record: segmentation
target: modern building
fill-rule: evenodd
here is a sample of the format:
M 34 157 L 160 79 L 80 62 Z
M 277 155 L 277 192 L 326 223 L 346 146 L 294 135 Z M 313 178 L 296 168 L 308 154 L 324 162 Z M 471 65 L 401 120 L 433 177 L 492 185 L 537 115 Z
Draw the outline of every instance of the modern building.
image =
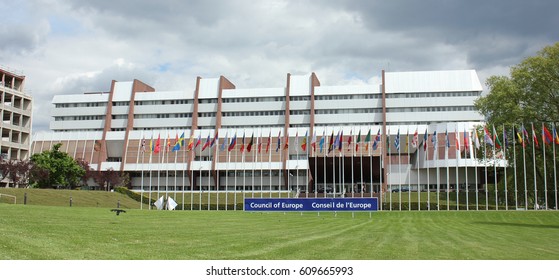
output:
M 226 78 L 197 78 L 194 89 L 161 92 L 138 80 L 111 83 L 109 91 L 70 95 L 54 95 L 50 132 L 37 133 L 33 139 L 32 154 L 49 149 L 56 143 L 62 143 L 62 150 L 74 157 L 86 159 L 94 169 L 101 171 L 112 169 L 128 173 L 131 177 L 130 188 L 136 191 L 189 191 L 267 193 L 282 193 L 288 196 L 317 196 L 334 195 L 369 196 L 401 187 L 424 190 L 429 187 L 448 188 L 466 184 L 472 185 L 478 181 L 473 172 L 475 165 L 471 160 L 471 149 L 464 151 L 464 141 L 472 141 L 471 130 L 484 119 L 473 107 L 474 101 L 481 95 L 482 87 L 475 70 L 450 71 L 382 72 L 381 84 L 334 86 L 322 86 L 316 74 L 300 75 L 287 74 L 284 87 L 239 89 Z M 451 171 L 440 172 L 439 167 Z
M 0 90 L 2 122 L 0 124 L 1 135 L 0 146 L 0 152 L 3 159 L 23 160 L 28 158 L 31 144 L 32 102 L 32 97 L 24 92 L 25 76 L 16 74 L 13 72 L 0 68 Z
M 30 156 L 29 152 L 31 144 L 32 104 L 32 97 L 24 92 L 25 76 L 16 73 L 6 69 L 0 68 L 0 106 L 2 121 L 0 124 L 1 137 L 0 142 L 0 152 L 1 160 L 26 160 Z M 0 183 L 0 186 L 5 187 L 9 185 L 8 180 L 4 178 Z

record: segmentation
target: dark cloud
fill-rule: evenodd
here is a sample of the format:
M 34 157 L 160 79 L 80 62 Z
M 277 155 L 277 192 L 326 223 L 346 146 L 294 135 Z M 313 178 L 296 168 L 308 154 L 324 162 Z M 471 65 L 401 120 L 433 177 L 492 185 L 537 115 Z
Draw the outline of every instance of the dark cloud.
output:
M 477 68 L 482 68 L 497 64 L 506 65 L 525 56 L 534 49 L 533 45 L 537 43 L 538 49 L 559 39 L 556 28 L 559 24 L 559 1 L 525 1 L 521 0 L 503 1 L 447 1 L 427 0 L 425 1 L 347 1 L 347 7 L 359 14 L 369 30 L 383 30 L 400 34 L 414 39 L 418 47 L 431 45 L 435 43 L 453 46 L 466 55 L 470 64 Z M 434 52 L 430 57 L 438 55 Z

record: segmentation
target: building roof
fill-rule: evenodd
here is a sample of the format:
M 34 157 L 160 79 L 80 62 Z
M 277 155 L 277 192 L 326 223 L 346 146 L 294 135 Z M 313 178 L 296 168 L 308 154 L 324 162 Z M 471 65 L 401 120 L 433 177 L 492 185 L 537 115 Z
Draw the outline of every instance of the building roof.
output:
M 475 70 L 453 70 L 449 71 L 426 71 L 404 72 L 385 72 L 385 87 L 386 93 L 428 92 L 441 92 L 464 91 L 482 91 L 483 89 Z

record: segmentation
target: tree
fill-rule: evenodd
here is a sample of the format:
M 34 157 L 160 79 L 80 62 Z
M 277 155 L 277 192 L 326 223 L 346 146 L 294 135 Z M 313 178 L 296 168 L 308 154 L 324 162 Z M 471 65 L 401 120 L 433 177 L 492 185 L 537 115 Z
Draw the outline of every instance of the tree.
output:
M 32 175 L 30 179 L 30 184 L 40 188 L 48 188 L 59 187 L 70 188 L 79 185 L 80 179 L 85 175 L 85 170 L 71 157 L 67 153 L 59 151 L 61 144 L 59 143 L 53 146 L 51 150 L 43 151 L 42 153 L 31 155 L 31 162 L 35 165 L 32 171 Z
M 9 183 L 13 183 L 13 186 L 26 185 L 29 177 L 29 173 L 31 169 L 32 165 L 29 161 L 15 160 L 2 160 L 0 163 L 0 176 L 2 179 L 7 178 Z
M 490 93 L 478 99 L 475 103 L 476 108 L 485 116 L 488 123 L 503 124 L 508 124 L 553 122 L 559 120 L 559 43 L 544 48 L 535 56 L 527 58 L 517 65 L 510 68 L 510 77 L 500 76 L 490 76 L 486 82 Z
M 544 165 L 548 170 L 555 160 L 559 160 L 553 152 L 553 144 L 547 145 L 543 143 L 542 132 L 544 125 L 551 131 L 559 119 L 559 42 L 551 46 L 544 47 L 536 56 L 526 58 L 519 64 L 511 67 L 510 77 L 500 76 L 492 76 L 486 81 L 489 91 L 487 95 L 478 99 L 474 104 L 480 113 L 486 117 L 487 127 L 496 127 L 499 138 L 503 139 L 503 128 L 509 141 L 516 140 L 516 162 L 513 162 L 513 155 L 512 144 L 505 146 L 509 169 L 506 179 L 501 173 L 498 185 L 499 190 L 504 191 L 504 182 L 507 182 L 508 197 L 512 200 L 514 181 L 514 175 L 509 168 L 514 165 L 526 168 L 526 173 L 518 174 L 520 179 L 524 177 L 529 182 L 536 178 L 537 198 L 533 186 L 527 188 L 530 204 L 538 200 L 541 201 L 545 191 L 544 186 L 546 181 L 548 186 L 548 207 L 554 207 L 555 200 L 549 186 L 555 184 L 554 172 L 544 170 Z M 532 143 L 523 148 L 515 138 L 517 134 L 522 135 L 522 126 L 527 130 L 527 138 Z M 539 148 L 533 148 L 534 143 L 532 137 L 535 133 L 539 142 Z M 524 188 L 520 188 L 518 195 L 523 196 Z M 544 164 L 544 152 L 547 158 Z M 525 155 L 528 160 L 523 160 Z
M 90 179 L 94 179 L 97 172 L 90 167 L 89 162 L 83 159 L 84 158 L 78 158 L 80 159 L 76 159 L 76 163 L 82 168 L 85 170 L 84 175 L 80 178 L 81 182 L 81 186 L 87 186 Z
M 112 188 L 114 189 L 115 187 L 122 186 L 126 185 L 129 181 L 128 174 L 121 175 L 120 172 L 113 170 L 111 167 L 109 170 L 96 172 L 93 178 L 96 183 L 102 188 L 108 191 Z

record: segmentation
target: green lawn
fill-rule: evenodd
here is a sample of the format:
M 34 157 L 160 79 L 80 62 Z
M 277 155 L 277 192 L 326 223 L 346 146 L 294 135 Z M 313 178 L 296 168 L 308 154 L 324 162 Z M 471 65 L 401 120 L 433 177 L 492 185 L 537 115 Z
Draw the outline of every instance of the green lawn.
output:
M 369 219 L 369 213 L 340 213 L 336 216 L 332 213 L 252 213 L 237 211 L 163 211 L 131 209 L 119 216 L 102 207 L 59 207 L 0 203 L 0 259 L 6 260 L 15 259 L 59 259 L 93 259 L 204 260 L 209 259 L 232 260 L 248 260 L 252 259 L 269 260 L 312 260 L 329 259 L 338 260 L 431 259 L 435 260 L 448 259 L 559 259 L 559 211 L 434 211 L 374 212 Z

